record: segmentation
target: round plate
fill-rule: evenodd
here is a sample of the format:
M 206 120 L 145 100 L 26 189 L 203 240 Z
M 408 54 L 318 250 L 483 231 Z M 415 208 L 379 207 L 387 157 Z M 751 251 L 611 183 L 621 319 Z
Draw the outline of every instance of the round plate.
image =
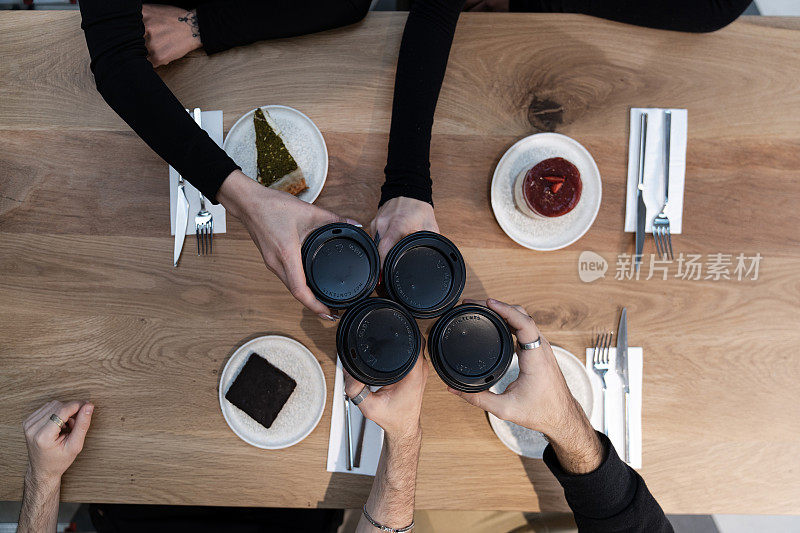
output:
M 320 130 L 305 114 L 293 108 L 280 105 L 270 105 L 260 107 L 269 113 L 281 131 L 281 136 L 287 148 L 302 170 L 309 188 L 297 197 L 309 203 L 313 203 L 322 191 L 328 173 L 328 154 L 326 144 Z M 253 122 L 253 115 L 256 108 L 242 115 L 232 127 L 226 136 L 222 148 L 241 168 L 245 174 L 254 179 L 257 175 L 257 168 L 255 138 L 255 130 Z
M 503 231 L 518 244 L 533 250 L 548 251 L 563 248 L 575 242 L 589 230 L 597 215 L 602 197 L 602 185 L 599 171 L 594 160 L 587 150 L 575 140 L 557 133 L 540 133 L 523 138 L 506 151 L 495 169 L 491 186 L 491 205 L 496 218 Z M 575 165 L 579 170 L 582 183 L 582 192 L 580 200 L 573 210 L 563 216 L 548 218 L 543 217 L 533 218 L 524 214 L 516 207 L 514 199 L 514 183 L 520 173 L 551 157 L 563 157 Z
M 541 458 L 547 442 L 541 433 L 498 418 L 490 413 L 489 416 L 490 424 L 500 440 L 510 449 L 519 455 L 534 458 Z M 557 346 L 552 346 L 555 357 L 570 390 L 590 418 L 593 406 L 593 394 L 591 382 L 584 366 L 575 356 L 566 350 Z M 501 393 L 519 374 L 518 356 L 515 354 L 509 369 L 501 380 L 490 389 L 493 393 Z
M 301 441 L 312 432 L 320 420 L 324 410 L 326 399 L 326 386 L 324 374 L 318 361 L 306 347 L 293 339 L 275 335 L 270 335 L 252 339 L 237 349 L 225 365 L 220 379 L 219 390 L 219 401 L 223 416 L 234 433 L 247 443 L 263 449 L 279 449 L 291 446 Z M 261 356 L 295 380 L 297 385 L 270 428 L 265 428 L 227 400 L 225 394 L 248 358 L 254 352 Z

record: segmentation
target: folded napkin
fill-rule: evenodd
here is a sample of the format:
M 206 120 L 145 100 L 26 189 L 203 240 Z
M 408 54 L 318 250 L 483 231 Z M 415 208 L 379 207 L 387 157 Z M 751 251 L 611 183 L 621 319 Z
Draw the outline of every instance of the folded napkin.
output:
M 382 448 L 383 438 L 383 429 L 372 421 L 364 418 L 358 407 L 350 403 L 351 422 L 354 456 L 354 462 L 358 461 L 358 445 L 359 435 L 363 427 L 364 435 L 360 459 L 360 463 L 351 470 L 347 470 L 347 439 L 344 407 L 344 380 L 341 362 L 337 359 L 334 384 L 333 402 L 329 443 L 327 461 L 327 472 L 341 472 L 368 475 L 375 475 Z
M 214 142 L 221 147 L 223 140 L 223 111 L 202 111 L 202 122 L 203 128 Z M 189 211 L 186 235 L 195 235 L 195 229 L 194 218 L 200 209 L 199 192 L 184 178 L 186 197 L 189 203 Z M 171 235 L 175 235 L 176 199 L 179 173 L 170 165 L 169 170 L 169 178 Z M 213 233 L 226 233 L 226 212 L 222 204 L 214 205 L 206 199 L 206 209 L 213 215 Z
M 629 464 L 634 468 L 642 468 L 642 427 L 641 420 L 642 400 L 643 352 L 641 347 L 628 347 L 628 354 L 629 383 L 630 389 L 629 401 L 630 413 L 629 417 L 630 431 L 630 457 Z M 609 353 L 611 369 L 606 374 L 607 391 L 606 395 L 607 401 L 605 408 L 608 418 L 609 432 L 608 436 L 615 448 L 620 458 L 624 460 L 624 422 L 625 418 L 624 401 L 624 394 L 621 381 L 614 370 L 616 362 L 616 348 L 611 348 Z M 586 354 L 586 368 L 593 386 L 594 399 L 591 420 L 592 425 L 599 431 L 603 432 L 603 403 L 602 382 L 599 376 L 594 372 L 592 363 L 593 349 L 587 347 Z
M 625 232 L 636 232 L 637 200 L 640 118 L 643 111 L 648 114 L 647 134 L 645 152 L 644 199 L 646 207 L 646 232 L 652 232 L 652 221 L 659 214 L 664 203 L 665 131 L 665 109 L 655 108 L 632 108 L 630 115 L 630 129 L 625 227 Z M 680 234 L 682 230 L 682 219 L 686 157 L 688 113 L 686 109 L 672 109 L 670 153 L 670 182 L 669 201 L 666 212 L 670 222 L 671 234 Z

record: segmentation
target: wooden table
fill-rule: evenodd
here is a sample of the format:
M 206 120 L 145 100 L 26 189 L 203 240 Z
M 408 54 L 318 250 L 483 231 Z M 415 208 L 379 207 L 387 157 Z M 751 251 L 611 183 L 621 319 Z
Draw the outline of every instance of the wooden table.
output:
M 468 14 L 461 18 L 437 112 L 431 153 L 440 230 L 458 244 L 469 266 L 465 296 L 510 299 L 528 307 L 551 340 L 579 355 L 589 343 L 592 329 L 615 327 L 620 306 L 628 306 L 630 345 L 644 347 L 644 479 L 667 513 L 800 513 L 800 356 L 800 256 L 797 213 L 800 194 L 800 22 L 748 17 L 712 35 L 688 35 L 630 27 L 580 16 Z M 0 367 L 0 499 L 19 499 L 26 457 L 20 422 L 46 399 L 90 398 L 98 406 L 84 451 L 65 476 L 62 495 L 66 500 L 230 505 L 356 507 L 367 497 L 371 478 L 325 472 L 330 403 L 317 429 L 303 443 L 282 451 L 261 451 L 240 441 L 225 425 L 216 398 L 220 370 L 237 345 L 256 334 L 278 333 L 297 338 L 317 355 L 332 388 L 335 328 L 304 311 L 266 269 L 241 224 L 231 219 L 211 258 L 192 255 L 190 240 L 179 269 L 171 267 L 167 168 L 106 105 L 94 89 L 78 13 L 52 12 L 0 14 Z M 160 71 L 185 106 L 224 110 L 225 128 L 254 106 L 281 103 L 305 111 L 324 132 L 331 158 L 328 182 L 317 204 L 367 223 L 374 214 L 385 161 L 394 68 L 405 15 L 375 13 L 356 26 L 301 38 L 257 44 L 210 57 L 196 54 Z M 616 254 L 632 251 L 632 235 L 622 233 L 629 106 L 687 107 L 690 116 L 684 234 L 673 239 L 676 252 L 763 255 L 758 281 L 613 280 Z M 521 460 L 497 440 L 483 413 L 447 393 L 433 372 L 426 389 L 417 498 L 419 508 L 565 510 L 560 488 L 540 461 Z M 497 226 L 488 202 L 489 181 L 500 155 L 519 138 L 546 129 L 572 136 L 592 151 L 604 179 L 604 200 L 592 229 L 577 243 L 560 252 L 536 253 L 515 245 Z M 582 250 L 595 250 L 612 262 L 607 278 L 586 285 L 577 278 L 577 257 Z

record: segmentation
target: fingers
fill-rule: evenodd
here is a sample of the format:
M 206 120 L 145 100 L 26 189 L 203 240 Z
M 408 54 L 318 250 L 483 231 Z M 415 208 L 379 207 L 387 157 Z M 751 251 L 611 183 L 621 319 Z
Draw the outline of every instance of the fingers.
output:
M 329 320 L 335 320 L 328 307 L 321 303 L 307 286 L 303 267 L 301 261 L 299 249 L 284 255 L 282 259 L 283 273 L 280 277 L 291 293 L 293 297 L 310 310 L 316 313 L 322 318 Z
M 312 230 L 324 225 L 332 223 L 347 223 L 361 227 L 361 224 L 354 220 L 336 214 L 327 210 L 313 206 L 315 210 L 314 217 L 312 227 L 305 233 L 310 233 Z
M 365 385 L 361 382 L 357 380 L 345 370 L 343 368 L 343 374 L 345 381 L 345 392 L 349 398 L 352 398 L 359 394 L 363 389 Z
M 68 419 L 77 413 L 85 402 L 77 401 L 72 401 L 61 404 L 60 402 L 52 413 L 45 413 L 45 425 L 43 426 L 43 430 L 47 438 L 56 439 L 59 435 L 62 429 L 57 424 L 49 420 L 49 419 L 52 414 L 56 414 L 61 420 L 67 423 Z
M 72 452 L 76 454 L 82 450 L 85 440 L 86 435 L 89 429 L 94 408 L 93 404 L 86 402 L 79 408 L 71 433 L 67 436 L 66 443 L 66 447 Z
M 29 428 L 41 421 L 44 412 L 51 412 L 55 407 L 58 402 L 54 401 L 49 401 L 42 406 L 27 417 L 23 424 L 24 431 L 29 431 Z
M 466 393 L 448 387 L 448 391 L 460 397 L 469 403 L 483 410 L 491 413 L 502 419 L 506 419 L 506 403 L 501 395 L 496 394 L 489 391 L 484 391 L 476 393 Z
M 399 241 L 400 237 L 395 236 L 391 230 L 386 234 L 381 236 L 381 238 L 378 244 L 378 250 L 380 258 L 381 264 L 382 266 L 386 256 L 393 246 Z
M 517 339 L 522 343 L 526 343 L 533 342 L 540 337 L 540 333 L 532 317 L 527 314 L 524 309 L 518 306 L 513 306 L 509 304 L 492 299 L 487 299 L 487 306 L 494 311 L 504 319 L 516 332 Z

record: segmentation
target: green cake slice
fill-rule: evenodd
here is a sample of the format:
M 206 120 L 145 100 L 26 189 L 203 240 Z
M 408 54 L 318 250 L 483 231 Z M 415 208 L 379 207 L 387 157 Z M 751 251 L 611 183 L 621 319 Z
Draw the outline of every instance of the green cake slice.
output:
M 308 189 L 304 176 L 297 163 L 285 145 L 280 135 L 280 131 L 268 111 L 266 113 L 259 107 L 254 114 L 254 121 L 257 157 L 257 181 L 263 185 L 296 195 Z

